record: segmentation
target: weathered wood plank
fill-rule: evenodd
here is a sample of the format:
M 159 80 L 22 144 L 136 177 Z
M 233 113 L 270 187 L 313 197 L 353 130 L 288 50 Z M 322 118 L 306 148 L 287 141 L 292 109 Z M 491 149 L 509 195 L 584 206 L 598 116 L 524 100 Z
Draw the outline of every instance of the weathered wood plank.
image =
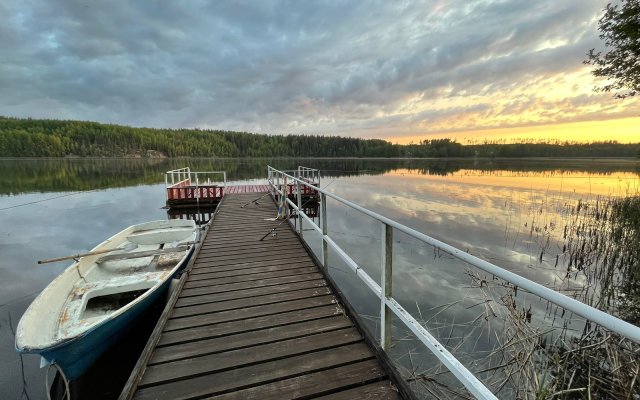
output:
M 282 261 L 288 258 L 292 259 L 292 258 L 308 260 L 311 260 L 310 256 L 305 253 L 293 252 L 295 253 L 289 254 L 285 257 L 281 254 L 277 254 L 273 253 L 259 257 L 253 257 L 246 259 L 241 258 L 229 260 L 218 260 L 214 257 L 207 257 L 199 258 L 198 265 L 202 265 L 204 263 L 211 267 L 220 266 L 220 267 L 227 266 L 244 266 L 248 264 L 254 264 L 278 261 Z
M 215 235 L 210 238 L 210 241 L 223 240 L 229 241 L 231 239 L 238 239 L 242 237 L 242 234 L 260 235 L 260 234 L 264 235 L 272 229 L 276 227 L 283 226 L 276 223 L 271 223 L 267 224 L 256 224 L 255 226 L 247 227 L 248 226 L 240 227 L 231 227 L 223 229 L 214 229 L 212 233 Z M 283 234 L 288 233 L 286 234 L 295 235 L 293 232 L 289 231 L 288 232 L 283 230 Z M 253 225 L 252 221 L 246 223 Z
M 362 340 L 360 333 L 353 327 L 340 330 L 320 333 L 293 339 L 289 339 L 277 342 L 258 345 L 252 347 L 228 351 L 155 365 L 148 367 L 139 385 L 143 387 L 193 377 L 210 373 L 243 366 L 306 353 L 358 342 Z
M 204 261 L 197 260 L 194 266 L 194 273 L 202 271 L 202 268 L 214 269 L 219 271 L 222 270 L 230 270 L 250 268 L 264 266 L 269 266 L 282 264 L 286 264 L 294 262 L 313 262 L 309 256 L 305 254 L 304 256 L 292 257 L 286 260 L 278 259 L 233 264 L 223 265 L 216 265 L 212 260 L 202 262 Z
M 268 236 L 263 240 L 259 240 L 263 235 L 252 240 L 239 241 L 241 240 L 236 239 L 224 241 L 215 241 L 205 243 L 206 251 L 225 249 L 229 248 L 230 251 L 246 248 L 247 244 L 250 244 L 257 247 L 260 246 L 266 248 L 276 247 L 282 245 L 299 244 L 299 240 L 294 237 L 278 237 Z
M 337 348 L 325 350 L 269 362 L 229 370 L 222 372 L 144 388 L 137 391 L 134 398 L 139 400 L 156 399 L 168 399 L 183 400 L 225 393 L 238 388 L 244 388 L 261 383 L 279 379 L 283 379 L 332 367 L 344 365 L 373 358 L 373 354 L 366 344 L 361 342 Z
M 289 248 L 296 247 L 304 251 L 303 247 L 297 239 L 287 240 L 289 239 L 275 242 L 262 242 L 258 241 L 251 243 L 251 251 L 270 250 L 275 250 L 288 247 Z M 228 254 L 237 254 L 247 250 L 248 245 L 247 243 L 243 243 L 236 246 L 227 245 L 223 246 L 208 246 L 201 249 L 201 254 L 215 254 L 219 255 Z
M 319 307 L 288 312 L 275 315 L 271 315 L 252 318 L 239 322 L 235 321 L 210 325 L 189 329 L 185 329 L 169 332 L 164 332 L 158 342 L 158 346 L 163 346 L 197 340 L 222 336 L 272 327 L 280 326 L 337 315 L 343 315 L 343 310 L 333 305 L 328 306 Z
M 176 304 L 176 307 L 181 307 L 199 304 L 210 303 L 235 299 L 242 299 L 269 294 L 270 293 L 281 293 L 308 288 L 312 288 L 325 287 L 327 284 L 324 279 L 317 279 L 315 280 L 305 281 L 265 287 L 254 288 L 236 291 L 201 295 L 183 298 L 180 298 Z
M 266 244 L 267 243 L 260 243 L 246 244 L 240 247 L 232 249 L 228 249 L 224 248 L 220 249 L 207 249 L 202 252 L 202 257 L 215 257 L 219 258 L 226 257 L 235 257 L 239 258 L 246 257 L 250 255 L 258 255 L 268 253 L 281 253 L 288 250 L 296 250 L 302 254 L 307 254 L 301 243 L 291 242 L 282 242 Z
M 218 241 L 229 241 L 233 239 L 239 240 L 244 238 L 246 241 L 247 237 L 243 235 L 251 235 L 247 238 L 251 239 L 257 237 L 259 242 L 259 239 L 276 227 L 277 233 L 276 238 L 280 237 L 289 238 L 295 238 L 296 236 L 289 225 L 286 223 L 284 224 L 275 224 L 268 226 L 259 227 L 258 229 L 241 229 L 225 230 L 215 229 L 211 232 L 213 236 L 209 238 L 207 242 L 210 243 Z
M 275 227 L 277 235 L 265 235 L 270 232 L 272 228 L 262 231 L 254 231 L 242 232 L 245 234 L 235 235 L 233 237 L 223 236 L 219 233 L 206 242 L 208 244 L 227 243 L 232 241 L 237 242 L 237 241 L 258 242 L 279 241 L 277 240 L 296 238 L 295 233 L 292 232 L 289 226 L 283 226 Z
M 209 279 L 222 278 L 236 276 L 249 275 L 269 272 L 273 272 L 306 267 L 316 267 L 312 262 L 304 262 L 302 263 L 295 263 L 281 264 L 259 267 L 238 269 L 226 270 L 210 272 L 199 270 L 191 272 L 190 281 L 196 281 L 200 279 Z
M 387 376 L 375 359 L 360 362 L 313 373 L 274 382 L 213 397 L 213 399 L 222 400 L 242 399 L 251 400 L 282 399 L 292 399 L 307 398 L 355 386 L 377 381 Z M 356 396 L 348 400 L 365 398 Z
M 262 251 L 245 255 L 237 255 L 237 254 L 226 256 L 219 256 L 208 254 L 202 254 L 199 258 L 198 256 L 199 261 L 211 260 L 211 265 L 232 265 L 257 261 L 276 260 L 280 260 L 288 258 L 290 256 L 295 256 L 300 257 L 308 254 L 300 249 L 295 249 L 287 248 L 277 252 L 266 252 Z
M 268 279 L 264 279 L 256 281 L 221 285 L 209 287 L 188 289 L 183 290 L 180 297 L 187 297 L 200 295 L 234 291 L 251 288 L 270 286 L 274 286 L 287 283 L 299 282 L 319 279 L 323 278 L 321 273 L 311 273 L 307 274 Z
M 224 311 L 170 319 L 165 326 L 165 332 L 182 329 L 233 321 L 241 321 L 250 318 L 263 316 L 280 314 L 284 312 L 314 308 L 338 303 L 332 295 L 326 295 L 297 300 L 288 301 L 272 304 L 262 305 L 240 309 Z
M 315 399 L 330 400 L 348 400 L 359 399 L 392 400 L 400 400 L 401 398 L 397 391 L 390 381 L 387 380 L 379 382 L 373 383 L 363 386 L 356 387 L 352 389 L 341 391 L 317 398 Z
M 345 328 L 353 326 L 351 320 L 342 315 L 295 323 L 293 324 L 240 333 L 232 335 L 202 340 L 169 346 L 156 348 L 150 360 L 149 365 L 157 364 L 175 360 L 204 355 L 267 343 L 324 332 Z
M 317 267 L 313 266 L 308 267 L 301 267 L 294 269 L 287 269 L 269 272 L 257 273 L 249 275 L 243 275 L 220 278 L 222 277 L 206 278 L 202 278 L 194 280 L 189 280 L 185 286 L 185 288 L 191 288 L 212 286 L 235 283 L 255 281 L 265 279 L 313 273 L 318 271 Z
M 265 295 L 246 298 L 236 299 L 220 302 L 200 304 L 186 307 L 174 308 L 171 318 L 176 318 L 194 315 L 217 312 L 271 304 L 320 296 L 331 295 L 332 293 L 328 287 L 322 287 L 278 293 L 270 293 Z

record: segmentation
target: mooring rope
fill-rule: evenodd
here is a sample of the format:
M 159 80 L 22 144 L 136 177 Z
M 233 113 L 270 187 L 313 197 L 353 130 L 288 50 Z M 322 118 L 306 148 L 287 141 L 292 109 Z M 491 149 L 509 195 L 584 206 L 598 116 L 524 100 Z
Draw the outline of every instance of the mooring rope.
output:
M 11 209 L 15 208 L 34 204 L 44 202 L 61 198 L 75 195 L 93 192 L 94 192 L 100 189 L 93 189 L 95 190 L 80 191 L 52 197 L 40 200 L 23 203 L 15 205 L 2 208 L 0 208 L 0 211 Z
M 68 399 L 66 400 L 71 400 L 71 393 L 68 379 L 62 370 L 55 362 L 51 362 L 48 367 L 45 376 L 45 388 L 48 400 L 52 400 L 49 387 L 49 374 L 51 367 L 55 367 L 58 373 L 59 372 L 62 379 L 65 385 L 65 393 L 61 400 Z

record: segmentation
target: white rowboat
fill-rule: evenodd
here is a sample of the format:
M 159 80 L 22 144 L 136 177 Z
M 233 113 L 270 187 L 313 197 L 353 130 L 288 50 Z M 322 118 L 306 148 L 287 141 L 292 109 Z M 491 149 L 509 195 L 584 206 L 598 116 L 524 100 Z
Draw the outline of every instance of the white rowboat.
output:
M 149 222 L 131 226 L 101 243 L 91 251 L 96 255 L 85 255 L 70 266 L 49 284 L 32 303 L 21 318 L 16 334 L 16 348 L 19 352 L 40 354 L 44 359 L 59 366 L 69 380 L 77 379 L 126 330 L 126 326 L 157 300 L 166 295 L 171 278 L 186 265 L 193 251 L 197 236 L 197 228 L 193 220 L 169 220 Z

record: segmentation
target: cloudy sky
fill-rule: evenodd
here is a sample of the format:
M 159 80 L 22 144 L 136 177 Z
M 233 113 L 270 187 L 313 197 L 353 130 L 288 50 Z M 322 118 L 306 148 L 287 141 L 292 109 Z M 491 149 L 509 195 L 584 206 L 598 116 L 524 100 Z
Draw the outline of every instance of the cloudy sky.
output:
M 139 126 L 168 127 L 198 127 L 272 133 L 335 134 L 407 142 L 436 137 L 479 138 L 548 137 L 640 141 L 640 99 L 619 100 L 593 91 L 596 82 L 582 63 L 589 48 L 601 48 L 596 24 L 607 1 L 589 0 L 426 1 L 422 2 L 388 1 L 122 1 L 0 0 L 0 115 L 90 120 Z

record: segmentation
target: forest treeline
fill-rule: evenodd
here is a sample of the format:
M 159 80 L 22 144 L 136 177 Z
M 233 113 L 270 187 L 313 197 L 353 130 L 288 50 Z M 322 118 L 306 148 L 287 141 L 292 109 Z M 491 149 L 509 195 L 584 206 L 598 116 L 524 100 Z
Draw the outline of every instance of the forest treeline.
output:
M 640 157 L 640 143 L 624 144 L 613 141 L 590 143 L 564 142 L 485 143 L 464 145 L 449 139 L 426 140 L 416 144 L 400 145 L 377 139 L 362 139 L 334 136 L 306 135 L 269 135 L 217 130 L 136 128 L 125 126 L 84 121 L 49 120 L 0 117 L 0 157 L 152 157 L 156 156 L 179 157 Z

